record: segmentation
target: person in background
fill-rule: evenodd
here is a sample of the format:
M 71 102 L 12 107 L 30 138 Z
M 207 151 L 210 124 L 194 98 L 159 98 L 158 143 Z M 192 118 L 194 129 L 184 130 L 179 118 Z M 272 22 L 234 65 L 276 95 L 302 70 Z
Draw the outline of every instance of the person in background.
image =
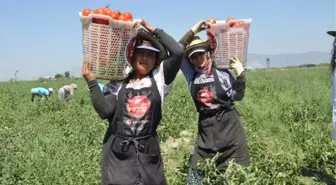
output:
M 77 85 L 73 83 L 69 85 L 65 85 L 61 87 L 58 91 L 58 95 L 59 99 L 63 102 L 67 101 L 70 97 L 71 96 L 75 95 L 74 94 L 74 92 L 77 88 Z
M 125 80 L 117 81 L 111 81 L 105 87 L 104 94 L 100 89 L 95 76 L 91 70 L 91 65 L 84 61 L 82 74 L 88 84 L 91 94 L 92 103 L 96 111 L 101 118 L 109 120 L 109 126 L 103 141 L 102 162 L 102 184 L 120 184 L 163 185 L 167 184 L 164 172 L 163 163 L 160 150 L 159 139 L 156 130 L 162 118 L 162 107 L 165 100 L 181 65 L 183 55 L 183 51 L 176 41 L 163 30 L 150 25 L 142 19 L 141 24 L 148 32 L 141 28 L 138 32 L 135 46 L 127 47 L 126 52 L 135 49 L 129 62 L 133 69 Z
M 335 70 L 336 62 L 336 31 L 329 31 L 326 33 L 334 37 L 333 46 L 332 45 L 332 50 L 331 54 L 332 54 L 330 63 L 332 75 L 332 97 L 331 95 L 332 101 L 331 99 L 333 109 L 332 110 L 332 130 L 333 130 L 332 134 L 332 138 L 335 142 L 336 140 L 336 83 L 336 74 Z
M 215 162 L 218 170 L 223 172 L 227 169 L 230 159 L 242 166 L 250 166 L 250 160 L 249 153 L 243 126 L 239 114 L 234 105 L 234 101 L 240 101 L 244 98 L 245 86 L 245 74 L 244 69 L 240 61 L 236 58 L 231 58 L 231 68 L 233 68 L 237 76 L 236 80 L 228 69 L 220 69 L 216 68 L 214 61 L 212 61 L 209 55 L 209 42 L 200 40 L 202 39 L 194 34 L 196 34 L 205 28 L 206 21 L 200 21 L 183 36 L 179 42 L 183 45 L 188 45 L 184 50 L 184 60 L 181 66 L 181 70 L 186 79 L 190 93 L 194 102 L 199 115 L 198 122 L 198 133 L 193 154 L 191 158 L 191 167 L 188 178 L 188 185 L 202 184 L 204 173 L 196 167 L 200 159 L 207 158 L 213 158 L 217 152 L 221 155 Z
M 37 96 L 41 98 L 41 100 L 44 100 L 44 98 L 48 100 L 48 96 L 49 97 L 53 94 L 53 90 L 54 89 L 50 88 L 47 89 L 42 87 L 38 87 L 36 88 L 32 88 L 31 91 L 31 102 L 35 102 L 34 101 L 35 96 Z

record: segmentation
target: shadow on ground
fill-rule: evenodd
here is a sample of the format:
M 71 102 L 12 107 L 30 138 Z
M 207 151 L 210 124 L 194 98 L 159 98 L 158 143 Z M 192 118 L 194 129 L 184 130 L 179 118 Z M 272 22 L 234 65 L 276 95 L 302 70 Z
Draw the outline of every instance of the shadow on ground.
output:
M 314 177 L 314 178 L 317 182 L 326 183 L 328 185 L 335 185 L 336 183 L 336 179 L 332 176 L 323 172 L 312 169 L 307 168 L 303 168 L 301 172 L 303 176 L 308 177 Z

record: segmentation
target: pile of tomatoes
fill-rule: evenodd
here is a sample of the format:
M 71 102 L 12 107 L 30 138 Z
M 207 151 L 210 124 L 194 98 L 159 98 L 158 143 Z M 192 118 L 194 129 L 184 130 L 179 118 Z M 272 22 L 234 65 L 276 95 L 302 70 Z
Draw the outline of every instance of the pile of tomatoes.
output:
M 234 22 L 230 24 L 230 27 L 236 28 L 240 28 L 244 26 L 244 22 L 242 21 L 237 21 L 239 22 Z M 225 21 L 228 22 L 234 20 L 234 19 L 230 17 Z
M 112 11 L 109 7 L 109 5 L 108 5 L 103 8 L 98 8 L 94 10 L 93 10 L 89 8 L 83 10 L 82 12 L 82 16 L 87 16 L 91 14 L 96 14 L 105 15 L 110 17 L 114 20 L 118 20 L 122 21 L 131 22 L 133 21 L 133 17 L 131 13 L 129 12 L 124 12 L 122 13 L 118 10 L 116 10 Z M 109 23 L 109 21 L 105 19 L 103 19 L 93 18 L 92 21 L 94 23 L 108 25 Z

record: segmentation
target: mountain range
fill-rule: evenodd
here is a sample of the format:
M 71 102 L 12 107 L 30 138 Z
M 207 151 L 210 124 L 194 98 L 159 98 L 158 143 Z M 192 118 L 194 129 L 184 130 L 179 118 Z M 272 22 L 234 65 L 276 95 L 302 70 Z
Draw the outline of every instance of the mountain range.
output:
M 267 68 L 266 58 L 270 58 L 270 67 L 276 67 L 297 66 L 303 64 L 312 64 L 329 63 L 331 54 L 330 52 L 307 52 L 305 53 L 299 53 L 277 54 L 273 54 L 269 55 L 265 54 L 254 54 L 252 53 L 248 54 L 247 63 L 246 67 L 250 69 Z M 53 76 L 58 72 L 51 73 L 47 75 L 39 76 L 32 77 L 31 71 L 27 70 L 23 70 L 17 69 L 20 71 L 18 78 L 22 80 L 35 79 L 39 77 L 49 76 Z M 15 71 L 15 69 L 9 69 L 0 71 L 0 81 L 7 81 L 12 78 Z M 75 76 L 81 77 L 81 62 L 77 62 L 78 65 L 73 66 L 73 67 L 68 69 L 68 71 L 73 71 Z
M 267 67 L 266 58 L 270 58 L 270 67 L 281 67 L 292 66 L 296 66 L 304 64 L 312 64 L 329 63 L 331 55 L 331 53 L 325 52 L 307 52 L 305 53 L 300 53 L 278 54 L 269 55 L 263 54 L 248 54 L 247 61 L 247 66 L 251 68 L 265 68 Z

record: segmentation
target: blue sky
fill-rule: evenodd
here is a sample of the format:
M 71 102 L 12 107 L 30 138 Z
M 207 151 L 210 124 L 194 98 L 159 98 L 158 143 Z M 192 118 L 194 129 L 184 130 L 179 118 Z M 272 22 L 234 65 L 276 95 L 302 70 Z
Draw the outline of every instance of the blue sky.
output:
M 134 18 L 144 18 L 152 25 L 163 29 L 174 37 L 178 39 L 199 20 L 213 17 L 218 20 L 224 20 L 229 17 L 240 18 L 252 18 L 252 24 L 250 32 L 249 53 L 265 54 L 296 53 L 315 51 L 331 51 L 332 38 L 326 34 L 327 30 L 336 29 L 335 0 L 307 0 L 236 0 L 232 1 L 218 0 L 197 1 L 181 0 L 159 1 L 150 0 L 140 1 L 110 0 L 91 0 L 71 1 L 59 0 L 53 1 L 31 0 L 27 1 L 5 0 L 1 4 L 2 9 L 0 19 L 2 25 L 0 31 L 0 81 L 13 77 L 15 70 L 18 70 L 18 78 L 22 80 L 37 78 L 41 76 L 54 76 L 57 72 L 74 71 L 76 76 L 80 76 L 82 58 L 81 25 L 78 13 L 85 8 L 98 8 L 110 3 L 111 10 L 130 11 Z

